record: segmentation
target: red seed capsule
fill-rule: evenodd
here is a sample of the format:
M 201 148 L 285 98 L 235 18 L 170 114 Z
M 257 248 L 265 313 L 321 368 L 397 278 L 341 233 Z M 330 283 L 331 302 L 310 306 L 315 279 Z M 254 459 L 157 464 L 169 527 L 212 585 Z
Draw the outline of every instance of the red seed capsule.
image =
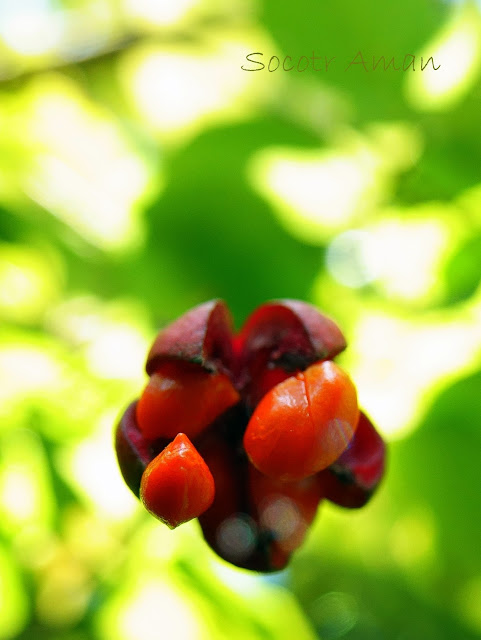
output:
M 211 300 L 187 312 L 159 332 L 147 357 L 146 370 L 150 378 L 138 402 L 129 406 L 116 428 L 116 448 L 120 469 L 126 482 L 151 513 L 172 528 L 197 516 L 206 542 L 220 557 L 241 568 L 264 572 L 277 571 L 287 566 L 291 554 L 300 546 L 321 499 L 326 498 L 345 507 L 359 507 L 366 503 L 379 483 L 384 471 L 385 445 L 367 417 L 359 412 L 354 384 L 332 359 L 347 346 L 339 326 L 311 305 L 297 300 L 273 300 L 255 309 L 235 335 L 230 312 L 222 300 Z
M 172 529 L 202 514 L 213 502 L 215 491 L 214 481 L 208 466 L 185 434 L 178 434 L 174 440 L 148 465 L 142 476 L 140 491 L 140 497 L 144 505 L 150 513 L 166 524 Z
M 353 436 L 359 417 L 356 390 L 350 378 L 333 361 L 323 361 L 288 379 L 273 388 L 260 402 L 249 421 L 244 437 L 244 447 L 249 458 L 256 468 L 266 475 L 283 481 L 298 480 L 314 474 L 332 464 L 342 453 Z

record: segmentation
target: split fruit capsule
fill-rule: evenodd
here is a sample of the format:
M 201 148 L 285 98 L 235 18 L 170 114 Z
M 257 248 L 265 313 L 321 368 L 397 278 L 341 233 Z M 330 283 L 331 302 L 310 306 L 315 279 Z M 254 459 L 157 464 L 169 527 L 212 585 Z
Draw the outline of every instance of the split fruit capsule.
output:
M 341 331 L 332 320 L 307 303 L 294 300 L 278 300 L 261 305 L 250 315 L 239 332 L 234 332 L 230 313 L 224 302 L 216 299 L 195 307 L 159 332 L 147 357 L 146 368 L 149 379 L 138 400 L 130 404 L 116 428 L 116 453 L 123 479 L 151 514 L 172 528 L 198 517 L 206 543 L 223 559 L 245 569 L 266 572 L 285 568 L 294 552 L 301 547 L 320 504 L 325 499 L 347 508 L 359 507 L 366 504 L 383 478 L 386 452 L 384 442 L 367 416 L 359 410 L 355 386 L 349 376 L 333 359 L 347 346 Z

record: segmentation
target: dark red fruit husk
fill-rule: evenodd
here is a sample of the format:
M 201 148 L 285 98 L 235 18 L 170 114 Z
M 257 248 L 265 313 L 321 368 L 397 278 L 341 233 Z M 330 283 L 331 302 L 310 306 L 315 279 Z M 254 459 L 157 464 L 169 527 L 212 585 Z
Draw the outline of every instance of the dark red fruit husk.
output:
M 206 370 L 214 372 L 229 372 L 232 368 L 232 321 L 230 312 L 224 302 L 220 300 L 213 300 L 193 308 L 178 319 L 159 332 L 149 352 L 146 364 L 146 372 L 151 375 L 162 360 L 169 359 L 184 360 L 202 365 Z
M 138 428 L 135 415 L 136 411 L 137 400 L 129 405 L 122 416 L 116 428 L 115 435 L 115 446 L 120 470 L 127 485 L 136 496 L 139 497 L 142 474 L 147 466 L 168 443 L 167 439 L 153 442 L 146 440 Z
M 242 432 L 238 430 L 240 425 L 245 425 L 246 417 L 242 409 L 238 407 L 237 412 L 230 410 L 224 419 L 217 420 L 210 431 L 199 438 L 197 445 L 199 451 L 213 475 L 216 489 L 214 501 L 210 508 L 198 518 L 206 542 L 216 554 L 228 562 L 240 568 L 261 572 L 275 571 L 282 567 L 273 566 L 270 559 L 270 548 L 272 537 L 267 536 L 261 530 L 251 507 L 248 492 L 247 460 L 241 446 Z
M 294 300 L 278 300 L 259 306 L 248 318 L 234 344 L 234 350 L 237 363 L 236 378 L 249 406 L 254 407 L 268 390 L 283 379 L 281 371 L 285 371 L 285 378 L 295 374 L 317 361 L 324 359 L 331 359 L 342 351 L 346 346 L 346 342 L 338 326 L 329 318 L 307 303 Z M 272 369 L 277 370 L 277 375 L 269 375 Z M 272 384 L 268 386 L 271 378 Z
M 383 476 L 385 468 L 386 447 L 382 438 L 366 414 L 361 412 L 357 429 L 353 438 L 347 448 L 335 463 L 321 473 L 326 498 L 339 505 L 348 508 L 360 508 L 368 502 L 378 486 Z

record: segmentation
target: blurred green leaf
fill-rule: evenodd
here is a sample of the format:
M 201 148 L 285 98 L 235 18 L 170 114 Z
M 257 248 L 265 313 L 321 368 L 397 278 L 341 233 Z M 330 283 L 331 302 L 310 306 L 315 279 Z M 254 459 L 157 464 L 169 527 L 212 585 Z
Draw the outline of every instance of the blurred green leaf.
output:
M 473 295 L 479 286 L 481 281 L 481 235 L 472 235 L 463 245 L 450 260 L 446 267 L 444 275 L 446 286 L 446 290 L 445 299 L 448 304 L 453 304 L 467 299 Z

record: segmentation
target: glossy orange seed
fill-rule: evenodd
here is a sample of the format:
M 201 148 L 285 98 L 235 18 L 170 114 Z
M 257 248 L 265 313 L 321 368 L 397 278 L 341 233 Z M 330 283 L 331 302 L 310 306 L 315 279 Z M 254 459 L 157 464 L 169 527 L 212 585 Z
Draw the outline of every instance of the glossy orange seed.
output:
M 206 371 L 199 365 L 183 361 L 167 361 L 158 366 L 155 373 L 151 377 L 137 405 L 136 416 L 139 428 L 147 439 L 170 438 L 181 432 L 193 439 L 228 408 L 239 401 L 239 396 L 227 375 L 221 373 L 213 374 Z
M 337 365 L 331 361 L 321 361 L 274 387 L 260 402 L 249 421 L 244 437 L 244 448 L 253 465 L 265 475 L 281 480 L 300 480 L 329 466 L 341 455 L 352 438 L 358 422 L 359 412 L 355 387 L 347 374 Z
M 209 508 L 213 501 L 215 492 L 214 480 L 206 463 L 185 434 L 179 434 L 146 468 L 141 478 L 140 497 L 144 505 L 150 513 L 166 524 L 172 529 L 200 515 Z

